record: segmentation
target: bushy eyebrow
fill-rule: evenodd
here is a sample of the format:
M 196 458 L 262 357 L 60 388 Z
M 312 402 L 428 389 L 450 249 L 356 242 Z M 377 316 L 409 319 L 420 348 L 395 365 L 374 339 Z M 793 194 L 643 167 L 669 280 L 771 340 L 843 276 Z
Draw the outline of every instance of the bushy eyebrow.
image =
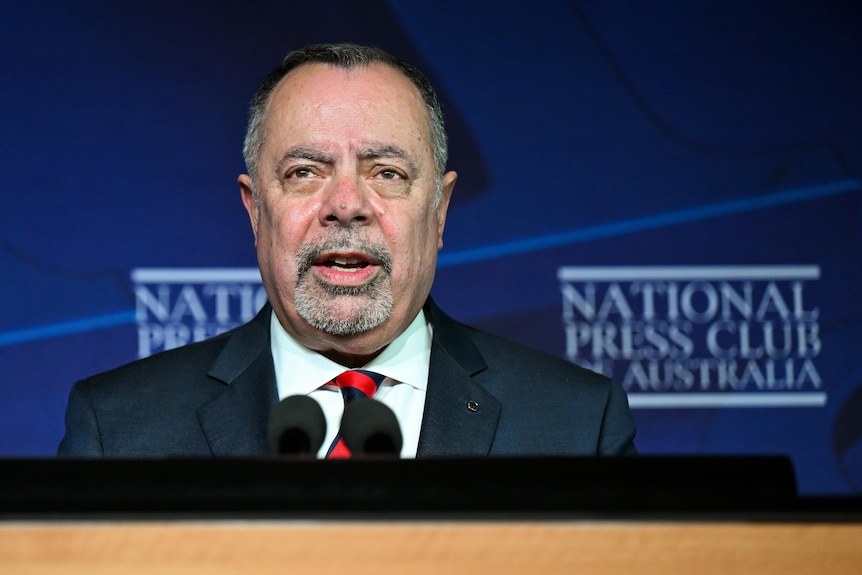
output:
M 305 160 L 318 163 L 330 163 L 334 161 L 332 155 L 318 149 L 300 146 L 288 150 L 283 154 L 276 167 L 279 174 L 283 171 L 285 164 L 292 160 Z
M 382 159 L 391 158 L 400 160 L 407 164 L 410 170 L 413 174 L 417 174 L 419 171 L 418 165 L 413 160 L 409 153 L 397 146 L 391 145 L 382 145 L 378 146 L 371 146 L 364 148 L 359 151 L 358 157 L 363 160 L 372 159 Z
M 414 174 L 419 174 L 419 168 L 408 152 L 399 146 L 391 145 L 367 146 L 358 151 L 359 160 L 385 159 L 389 158 L 399 160 L 405 163 Z M 316 148 L 297 146 L 286 151 L 276 165 L 276 172 L 281 173 L 287 163 L 293 160 L 303 160 L 323 164 L 330 164 L 335 162 L 335 157 L 331 154 Z

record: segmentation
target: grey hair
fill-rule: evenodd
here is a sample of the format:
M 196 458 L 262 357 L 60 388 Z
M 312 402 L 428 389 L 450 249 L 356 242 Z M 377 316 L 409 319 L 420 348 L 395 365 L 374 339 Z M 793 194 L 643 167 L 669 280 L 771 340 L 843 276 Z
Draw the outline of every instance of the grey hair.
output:
M 423 73 L 413 66 L 378 48 L 344 43 L 312 45 L 289 53 L 278 67 L 267 76 L 257 91 L 250 105 L 249 116 L 243 149 L 245 164 L 257 199 L 256 183 L 259 169 L 259 156 L 265 135 L 265 126 L 269 101 L 273 92 L 282 79 L 291 71 L 306 64 L 321 63 L 340 68 L 349 69 L 365 67 L 373 63 L 385 64 L 402 72 L 417 89 L 423 100 L 428 115 L 431 139 L 431 149 L 434 162 L 436 195 L 435 206 L 439 206 L 442 196 L 442 177 L 445 172 L 448 154 L 448 145 L 441 105 L 433 88 Z

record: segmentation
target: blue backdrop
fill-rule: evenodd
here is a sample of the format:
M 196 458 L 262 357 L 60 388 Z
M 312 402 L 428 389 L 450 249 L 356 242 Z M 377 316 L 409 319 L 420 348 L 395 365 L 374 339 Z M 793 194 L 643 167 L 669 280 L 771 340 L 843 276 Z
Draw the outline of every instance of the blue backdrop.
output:
M 259 303 L 252 237 L 234 180 L 243 169 L 240 152 L 247 104 L 261 78 L 289 51 L 310 42 L 352 41 L 382 46 L 426 70 L 441 94 L 452 140 L 450 166 L 460 173 L 433 295 L 456 318 L 608 372 L 627 386 L 639 427 L 638 446 L 643 453 L 789 453 L 804 493 L 846 493 L 862 491 L 862 261 L 862 182 L 862 11 L 854 1 L 776 2 L 659 0 L 655 2 L 543 1 L 537 3 L 248 0 L 241 2 L 7 2 L 1 20 L 0 160 L 7 189 L 0 215 L 0 366 L 0 456 L 51 455 L 62 435 L 65 400 L 74 380 L 181 342 L 208 335 L 244 319 Z

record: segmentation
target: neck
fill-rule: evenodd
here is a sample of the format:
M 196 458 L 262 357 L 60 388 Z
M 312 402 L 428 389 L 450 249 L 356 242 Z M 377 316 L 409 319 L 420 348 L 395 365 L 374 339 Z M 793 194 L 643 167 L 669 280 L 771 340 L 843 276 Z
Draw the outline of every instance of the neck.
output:
M 323 356 L 349 369 L 361 368 L 369 363 L 381 353 L 386 348 L 381 349 L 369 355 L 360 355 L 350 354 L 334 350 L 323 351 L 319 352 Z

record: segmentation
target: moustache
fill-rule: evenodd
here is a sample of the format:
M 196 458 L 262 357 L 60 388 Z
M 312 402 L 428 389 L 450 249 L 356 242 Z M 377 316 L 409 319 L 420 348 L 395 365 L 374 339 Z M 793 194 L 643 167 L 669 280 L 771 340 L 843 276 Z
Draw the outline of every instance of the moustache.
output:
M 310 270 L 312 266 L 326 254 L 333 252 L 347 252 L 363 254 L 380 266 L 389 275 L 392 271 L 392 256 L 387 247 L 381 242 L 370 240 L 354 228 L 334 227 L 332 233 L 324 238 L 303 244 L 296 256 L 297 275 L 299 279 Z

